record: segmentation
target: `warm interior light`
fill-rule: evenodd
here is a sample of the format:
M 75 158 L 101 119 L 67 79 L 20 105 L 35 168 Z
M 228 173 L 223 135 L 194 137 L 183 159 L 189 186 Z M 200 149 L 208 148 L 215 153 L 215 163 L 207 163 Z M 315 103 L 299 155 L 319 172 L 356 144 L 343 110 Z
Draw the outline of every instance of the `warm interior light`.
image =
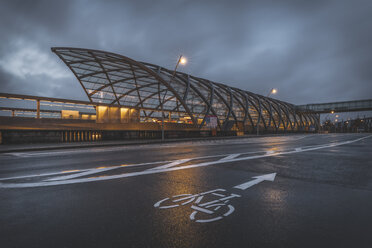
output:
M 276 94 L 277 93 L 277 89 L 272 89 L 272 94 Z
M 186 64 L 187 63 L 187 59 L 185 57 L 181 57 L 179 62 L 181 63 L 179 64 Z

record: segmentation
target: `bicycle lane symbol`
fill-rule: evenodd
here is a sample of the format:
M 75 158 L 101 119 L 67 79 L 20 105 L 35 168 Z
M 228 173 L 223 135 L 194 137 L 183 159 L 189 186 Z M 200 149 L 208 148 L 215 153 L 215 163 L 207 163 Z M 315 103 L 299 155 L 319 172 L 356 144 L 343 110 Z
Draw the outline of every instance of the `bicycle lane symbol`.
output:
M 190 215 L 190 220 L 201 223 L 211 222 L 215 221 L 220 220 L 232 214 L 235 210 L 234 206 L 229 203 L 231 199 L 242 197 L 239 194 L 231 193 L 224 189 L 215 189 L 213 190 L 196 194 L 183 194 L 177 195 L 170 197 L 165 198 L 155 203 L 153 207 L 161 209 L 166 209 L 178 207 L 191 204 L 190 208 L 194 211 Z M 261 182 L 266 181 L 274 181 L 276 173 L 272 173 L 259 176 L 253 177 L 254 179 L 244 183 L 234 186 L 233 189 L 245 190 Z

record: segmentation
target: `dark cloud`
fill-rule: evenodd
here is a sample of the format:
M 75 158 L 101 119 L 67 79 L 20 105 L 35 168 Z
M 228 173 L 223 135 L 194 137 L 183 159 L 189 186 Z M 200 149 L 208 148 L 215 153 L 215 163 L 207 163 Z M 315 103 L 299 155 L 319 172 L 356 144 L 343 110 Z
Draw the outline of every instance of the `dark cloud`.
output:
M 179 0 L 167 1 L 92 1 L 85 0 L 73 1 L 10 1 L 3 1 L 0 10 L 0 30 L 1 34 L 0 49 L 0 91 L 71 98 L 86 99 L 83 91 L 67 69 L 49 49 L 53 46 L 68 46 L 98 49 L 119 53 L 135 59 L 173 68 L 177 55 L 181 53 L 188 57 L 190 63 L 181 69 L 188 73 L 264 95 L 273 87 L 279 88 L 277 98 L 296 104 L 371 98 L 372 86 L 372 54 L 370 50 L 372 35 L 369 28 L 372 21 L 372 1 L 366 1 L 222 1 L 183 1 Z M 34 66 L 28 66 L 18 60 L 28 61 Z

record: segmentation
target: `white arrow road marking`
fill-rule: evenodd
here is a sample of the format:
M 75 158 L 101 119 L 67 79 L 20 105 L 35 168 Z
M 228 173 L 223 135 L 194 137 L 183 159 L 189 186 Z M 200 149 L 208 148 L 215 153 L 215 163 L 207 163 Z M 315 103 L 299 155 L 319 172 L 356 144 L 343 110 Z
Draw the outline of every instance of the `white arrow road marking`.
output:
M 168 164 L 163 165 L 153 168 L 147 170 L 156 170 L 169 168 L 180 164 L 188 162 L 189 161 L 193 159 L 179 159 L 181 160 L 177 160 L 172 162 Z
M 147 170 L 136 172 L 114 175 L 98 177 L 88 178 L 73 179 L 60 181 L 48 181 L 33 183 L 0 183 L 0 188 L 22 188 L 31 187 L 50 186 L 70 184 L 109 180 L 115 179 L 135 176 L 152 174 L 179 170 L 200 167 L 208 166 L 212 164 L 220 164 L 228 162 L 242 161 L 260 158 L 282 155 L 317 150 L 332 147 L 339 146 L 356 142 L 367 138 L 372 137 L 372 135 L 363 137 L 353 140 L 325 145 L 315 146 L 316 147 L 302 148 L 300 151 L 298 150 L 283 151 L 270 154 L 258 155 L 245 157 L 241 157 L 229 160 L 220 160 L 200 163 L 182 166 L 161 169 L 151 170 Z M 220 157 L 219 155 L 214 157 Z M 138 166 L 137 164 L 132 166 Z
M 274 181 L 276 174 L 277 173 L 270 173 L 272 174 L 268 174 L 254 177 L 252 178 L 256 178 L 255 179 L 239 185 L 232 187 L 234 188 L 244 190 L 248 189 L 248 188 L 253 186 L 261 182 L 266 181 Z

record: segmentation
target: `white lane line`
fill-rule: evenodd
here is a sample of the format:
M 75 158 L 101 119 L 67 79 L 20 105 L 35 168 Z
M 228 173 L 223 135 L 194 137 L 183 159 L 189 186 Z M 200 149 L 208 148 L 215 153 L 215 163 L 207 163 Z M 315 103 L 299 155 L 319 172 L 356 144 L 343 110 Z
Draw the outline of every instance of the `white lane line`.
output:
M 4 178 L 0 178 L 0 181 L 11 180 L 21 179 L 37 177 L 51 176 L 55 175 L 68 174 L 72 173 L 81 172 L 89 170 L 90 169 L 84 169 L 80 170 L 76 170 L 64 171 L 51 173 L 37 174 L 32 175 L 20 176 Z
M 296 140 L 295 141 L 303 139 L 308 137 L 312 137 L 315 135 L 313 134 L 309 135 L 305 135 L 301 137 L 296 137 L 292 140 Z
M 0 178 L 0 181 L 7 180 L 23 179 L 28 178 L 38 177 L 42 177 L 56 175 L 63 175 L 69 173 L 81 172 L 88 171 L 96 170 L 98 168 L 91 168 L 89 169 L 73 170 L 58 172 L 52 173 L 48 173 L 31 175 L 23 176 L 19 176 L 4 178 Z M 172 161 L 159 161 L 157 162 L 152 162 L 136 164 L 125 164 L 117 166 L 110 166 L 110 168 L 114 168 L 133 167 L 159 164 L 168 163 Z M 100 171 L 96 172 L 97 173 Z
M 0 181 L 6 180 L 25 179 L 25 178 L 42 177 L 56 175 L 63 175 L 67 173 L 71 173 L 89 171 L 93 171 L 97 169 L 98 168 L 91 168 L 87 169 L 81 169 L 57 172 L 53 173 L 36 174 L 34 175 L 19 176 L 4 178 L 0 178 Z M 117 166 L 105 166 L 113 169 L 127 167 L 135 167 L 149 165 L 163 164 L 176 162 L 180 160 L 171 161 L 167 160 L 169 161 L 163 161 L 151 162 L 135 164 L 125 164 Z M 233 155 L 235 154 L 219 154 L 217 155 L 212 155 L 208 156 L 198 157 L 187 159 L 182 159 L 185 160 L 190 160 L 188 161 L 200 159 L 214 158 L 228 156 Z M 258 151 L 256 152 L 251 152 L 241 153 L 244 154 L 253 154 L 262 153 L 262 151 Z M 94 172 L 99 174 L 99 171 Z
M 30 157 L 26 155 L 28 154 L 26 153 L 14 152 L 12 153 L 4 153 L 4 155 L 10 155 L 18 157 Z
M 102 167 L 86 170 L 86 172 L 75 174 L 72 175 L 59 177 L 51 179 L 45 180 L 43 181 L 54 181 L 67 180 L 84 176 L 91 175 L 107 171 L 125 167 L 133 167 L 147 165 L 152 165 L 156 164 L 170 162 L 168 161 L 160 161 L 158 162 L 142 163 L 138 164 L 126 165 L 126 164 L 118 166 Z
M 241 155 L 242 154 L 232 154 L 230 155 L 229 155 L 225 157 L 220 159 L 221 160 L 230 160 L 235 158 Z
M 20 188 L 35 187 L 48 186 L 65 185 L 70 184 L 91 182 L 98 181 L 110 180 L 114 179 L 130 177 L 142 175 L 146 175 L 158 173 L 174 171 L 192 168 L 208 166 L 214 164 L 220 164 L 228 162 L 242 161 L 247 160 L 274 156 L 288 154 L 292 154 L 302 152 L 317 150 L 331 147 L 340 146 L 346 144 L 350 144 L 367 138 L 372 137 L 372 135 L 367 136 L 353 140 L 337 143 L 326 145 L 321 145 L 317 147 L 307 148 L 303 149 L 300 151 L 295 150 L 278 152 L 271 154 L 258 155 L 254 156 L 237 158 L 230 160 L 220 160 L 201 163 L 195 164 L 169 168 L 154 170 L 146 170 L 137 172 L 127 173 L 116 175 L 104 176 L 102 177 L 84 178 L 59 181 L 31 183 L 10 183 L 8 184 L 0 183 L 0 188 Z
M 179 159 L 181 160 L 177 160 L 167 164 L 163 165 L 153 168 L 147 169 L 150 170 L 156 170 L 168 168 L 184 163 L 188 162 L 189 161 L 193 159 Z
M 76 178 L 85 176 L 99 173 L 115 169 L 120 168 L 116 166 L 113 167 L 101 168 L 92 169 L 81 173 L 77 173 L 70 175 L 58 177 L 50 179 L 44 180 L 47 181 L 51 181 L 68 180 L 74 178 Z

